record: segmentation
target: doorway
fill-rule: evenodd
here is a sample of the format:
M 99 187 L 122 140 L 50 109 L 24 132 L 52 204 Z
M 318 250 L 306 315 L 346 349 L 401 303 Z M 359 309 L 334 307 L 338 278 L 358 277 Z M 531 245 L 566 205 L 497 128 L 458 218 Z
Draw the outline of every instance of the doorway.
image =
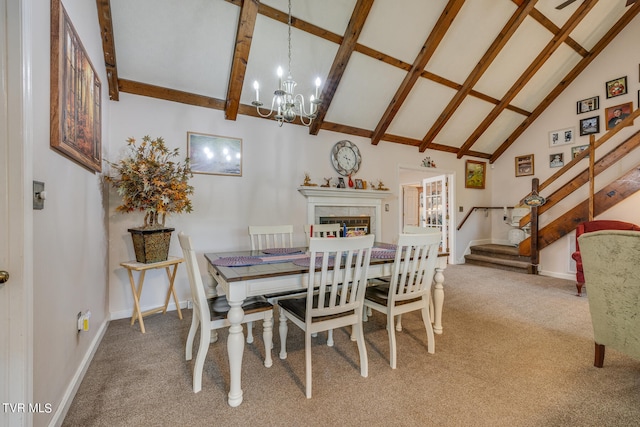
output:
M 455 181 L 455 172 L 431 168 L 407 166 L 399 166 L 399 184 L 400 188 L 399 207 L 399 230 L 403 230 L 405 225 L 416 225 L 426 227 L 434 227 L 440 229 L 442 233 L 441 245 L 443 251 L 449 252 L 448 263 L 454 265 L 455 243 L 455 235 L 454 216 L 452 210 L 455 205 L 454 195 Z

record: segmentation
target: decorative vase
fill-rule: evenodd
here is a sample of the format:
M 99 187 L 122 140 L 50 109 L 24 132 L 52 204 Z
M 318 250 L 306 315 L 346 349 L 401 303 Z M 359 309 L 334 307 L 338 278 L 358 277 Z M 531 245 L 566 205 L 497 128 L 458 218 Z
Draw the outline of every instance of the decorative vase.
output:
M 137 262 L 146 263 L 153 263 L 167 260 L 170 245 L 171 233 L 176 229 L 172 228 L 156 228 L 152 229 L 141 227 L 128 229 L 131 234 L 133 242 L 134 250 Z
M 354 182 L 351 177 L 351 174 L 349 174 L 348 177 L 348 186 L 351 188 L 355 187 L 354 186 Z

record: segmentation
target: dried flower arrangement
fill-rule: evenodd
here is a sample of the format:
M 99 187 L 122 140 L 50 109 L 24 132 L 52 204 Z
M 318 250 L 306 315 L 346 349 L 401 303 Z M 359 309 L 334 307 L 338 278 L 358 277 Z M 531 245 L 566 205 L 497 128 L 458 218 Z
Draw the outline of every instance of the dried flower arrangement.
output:
M 144 223 L 144 228 L 159 228 L 164 227 L 166 214 L 187 212 L 192 212 L 192 205 L 188 196 L 193 195 L 194 189 L 189 183 L 189 179 L 193 176 L 190 167 L 188 158 L 181 162 L 175 162 L 171 160 L 179 155 L 179 149 L 168 150 L 162 137 L 154 139 L 145 135 L 139 145 L 134 138 L 127 139 L 129 154 L 115 163 L 107 162 L 115 173 L 110 176 L 105 176 L 105 180 L 111 184 L 123 199 L 123 203 L 115 209 L 120 212 L 131 212 L 138 211 L 145 212 Z

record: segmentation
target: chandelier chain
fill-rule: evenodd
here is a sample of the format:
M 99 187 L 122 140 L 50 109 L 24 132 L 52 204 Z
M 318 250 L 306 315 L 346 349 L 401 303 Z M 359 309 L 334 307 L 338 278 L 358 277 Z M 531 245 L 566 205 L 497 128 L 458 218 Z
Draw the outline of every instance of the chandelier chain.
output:
M 292 75 L 291 70 L 291 35 L 292 19 L 291 4 L 291 0 L 289 0 L 288 5 L 288 14 L 289 12 L 288 19 L 288 75 L 290 76 Z

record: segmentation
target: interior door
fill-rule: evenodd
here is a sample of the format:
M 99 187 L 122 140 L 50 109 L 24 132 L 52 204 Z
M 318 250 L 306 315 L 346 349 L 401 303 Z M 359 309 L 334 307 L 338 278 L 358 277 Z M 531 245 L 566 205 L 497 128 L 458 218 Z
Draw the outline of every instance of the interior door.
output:
M 437 228 L 441 231 L 442 236 L 441 241 L 441 250 L 448 251 L 449 245 L 448 236 L 449 213 L 448 186 L 446 174 L 423 179 L 423 201 L 424 205 L 423 209 L 421 226 Z
M 403 222 L 403 226 L 419 226 L 419 202 L 418 198 L 419 192 L 417 187 L 411 186 L 404 186 L 403 189 L 404 204 L 403 215 L 404 215 Z
M 30 103 L 30 86 L 28 79 L 30 63 L 26 66 L 25 56 L 30 50 L 25 41 L 24 24 L 27 20 L 25 3 L 21 0 L 0 0 L 0 55 L 0 271 L 8 272 L 9 278 L 0 287 L 0 402 L 4 404 L 0 410 L 0 426 L 19 425 L 31 425 L 33 415 L 18 406 L 31 403 L 31 358 L 32 350 L 30 330 L 32 311 L 28 298 L 33 283 L 26 278 L 25 241 L 25 226 L 32 217 L 25 207 L 25 157 L 28 128 L 25 118 L 31 116 L 24 111 L 24 106 Z

